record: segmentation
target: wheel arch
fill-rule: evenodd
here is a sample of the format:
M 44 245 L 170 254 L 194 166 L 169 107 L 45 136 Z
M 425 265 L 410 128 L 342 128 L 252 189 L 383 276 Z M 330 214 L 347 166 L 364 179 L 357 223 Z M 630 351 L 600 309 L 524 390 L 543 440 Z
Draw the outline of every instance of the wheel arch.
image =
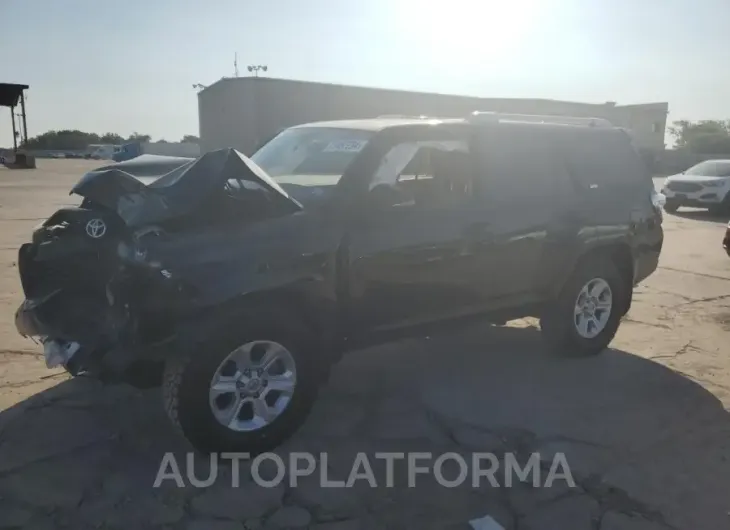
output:
M 337 333 L 336 308 L 334 303 L 321 297 L 309 296 L 300 289 L 282 287 L 238 295 L 215 307 L 206 308 L 183 320 L 178 327 L 178 336 L 184 343 L 194 345 L 204 342 L 206 338 L 230 326 L 234 326 L 243 319 L 265 319 L 286 322 L 288 326 L 296 325 L 306 332 L 319 347 L 327 348 L 336 341 Z

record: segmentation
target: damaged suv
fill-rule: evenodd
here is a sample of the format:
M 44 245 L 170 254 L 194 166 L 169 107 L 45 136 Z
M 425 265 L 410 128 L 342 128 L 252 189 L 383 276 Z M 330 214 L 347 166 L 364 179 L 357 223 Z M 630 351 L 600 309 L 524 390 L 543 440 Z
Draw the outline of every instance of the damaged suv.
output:
M 476 113 L 466 119 L 388 118 L 308 124 L 284 130 L 249 158 L 232 149 L 210 152 L 197 159 L 146 156 L 90 172 L 70 191 L 84 198 L 78 207 L 61 209 L 40 225 L 19 252 L 19 271 L 26 299 L 15 314 L 18 332 L 41 340 L 49 366 L 62 365 L 72 374 L 130 383 L 139 387 L 161 385 L 167 412 L 195 447 L 203 451 L 266 451 L 285 441 L 305 419 L 320 386 L 343 352 L 398 337 L 431 332 L 435 325 L 479 316 L 487 324 L 528 316 L 539 317 L 548 348 L 561 355 L 585 356 L 599 353 L 610 343 L 631 303 L 633 287 L 656 269 L 663 241 L 662 219 L 654 188 L 627 133 L 600 121 Z

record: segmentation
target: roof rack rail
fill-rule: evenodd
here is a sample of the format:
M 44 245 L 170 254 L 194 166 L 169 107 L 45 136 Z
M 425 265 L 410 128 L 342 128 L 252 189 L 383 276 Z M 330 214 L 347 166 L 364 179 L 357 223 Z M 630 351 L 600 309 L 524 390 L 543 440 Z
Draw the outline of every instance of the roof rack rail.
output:
M 611 128 L 615 126 L 609 121 L 603 118 L 587 117 L 562 116 L 546 115 L 510 114 L 488 111 L 475 111 L 470 115 L 469 120 L 475 122 L 504 122 L 558 124 L 569 125 L 578 125 L 592 127 Z
M 424 115 L 412 115 L 390 114 L 380 115 L 375 119 L 428 119 L 432 117 Z

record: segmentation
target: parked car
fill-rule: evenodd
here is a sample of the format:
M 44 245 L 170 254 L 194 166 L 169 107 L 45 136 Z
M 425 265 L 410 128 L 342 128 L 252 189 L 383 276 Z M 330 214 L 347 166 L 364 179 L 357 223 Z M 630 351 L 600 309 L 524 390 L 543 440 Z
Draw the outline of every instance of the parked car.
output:
M 670 176 L 665 180 L 662 191 L 666 198 L 665 210 L 671 213 L 676 212 L 680 206 L 707 208 L 712 214 L 730 213 L 730 160 L 717 159 L 701 162 L 679 174 Z
M 661 212 L 651 180 L 626 132 L 597 121 L 477 113 L 465 119 L 388 118 L 308 124 L 284 130 L 249 158 L 232 149 L 210 152 L 194 160 L 179 159 L 158 176 L 148 163 L 143 178 L 132 164 L 90 172 L 71 191 L 84 198 L 79 207 L 61 209 L 41 225 L 19 252 L 19 272 L 26 299 L 15 315 L 20 334 L 41 338 L 48 366 L 63 365 L 69 372 L 142 386 L 161 385 L 165 409 L 187 438 L 201 451 L 266 451 L 281 444 L 303 423 L 332 365 L 344 352 L 401 337 L 433 333 L 437 327 L 479 317 L 486 323 L 537 316 L 548 350 L 563 356 L 595 356 L 609 345 L 632 302 L 633 287 L 655 271 L 663 244 Z

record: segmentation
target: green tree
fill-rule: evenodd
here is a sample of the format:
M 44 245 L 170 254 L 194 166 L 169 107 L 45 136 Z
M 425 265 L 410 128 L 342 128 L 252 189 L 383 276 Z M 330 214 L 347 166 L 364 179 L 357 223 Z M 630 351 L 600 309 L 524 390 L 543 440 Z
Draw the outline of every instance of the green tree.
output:
M 138 132 L 134 132 L 128 137 L 127 142 L 150 142 L 151 140 L 151 136 L 146 134 L 139 134 Z
M 693 152 L 701 154 L 724 155 L 730 154 L 730 121 L 708 120 L 693 122 L 686 120 L 680 120 L 674 122 L 669 128 L 669 133 L 675 140 L 675 146 L 679 149 L 686 149 Z
M 124 143 L 124 139 L 121 135 L 114 133 L 106 133 L 100 137 L 100 143 L 105 144 L 114 144 L 116 145 Z
M 182 137 L 181 142 L 184 143 L 192 143 L 199 144 L 200 142 L 200 138 L 194 135 L 186 135 Z
M 101 143 L 100 136 L 94 133 L 88 133 L 77 130 L 61 130 L 59 131 L 49 131 L 40 135 L 30 138 L 27 143 L 23 147 L 28 149 L 70 151 L 75 150 L 85 150 L 89 144 Z

